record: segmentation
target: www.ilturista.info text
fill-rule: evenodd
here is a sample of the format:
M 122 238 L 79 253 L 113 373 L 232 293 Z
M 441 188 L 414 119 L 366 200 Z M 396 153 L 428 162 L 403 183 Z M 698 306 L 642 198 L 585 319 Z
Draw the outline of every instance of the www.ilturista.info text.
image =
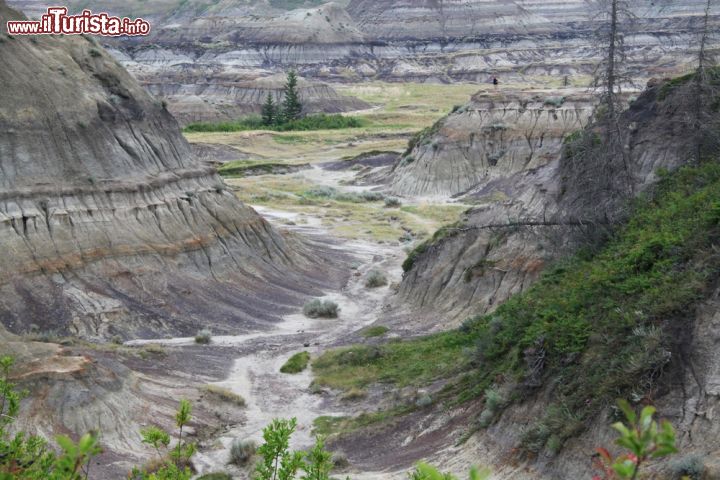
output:
M 86 34 L 108 36 L 129 36 L 148 35 L 150 31 L 150 24 L 141 18 L 134 19 L 115 17 L 105 13 L 94 14 L 89 10 L 83 10 L 79 15 L 68 15 L 67 7 L 50 7 L 39 21 L 7 21 L 7 34 L 15 35 L 65 34 L 69 35 Z

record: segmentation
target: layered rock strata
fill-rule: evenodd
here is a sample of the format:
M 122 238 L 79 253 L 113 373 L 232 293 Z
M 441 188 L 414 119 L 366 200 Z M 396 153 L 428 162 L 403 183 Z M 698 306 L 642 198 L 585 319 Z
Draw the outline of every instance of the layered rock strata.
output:
M 0 320 L 10 331 L 53 330 L 89 337 L 126 337 L 191 334 L 204 325 L 218 332 L 238 333 L 264 327 L 332 281 L 325 265 L 315 270 L 315 262 L 323 262 L 303 242 L 275 231 L 251 209 L 241 204 L 212 169 L 196 159 L 169 112 L 148 94 L 96 42 L 88 38 L 12 37 L 0 34 L 0 86 L 0 243 Z M 19 15 L 2 5 L 2 23 Z
M 404 310 L 412 306 L 412 318 L 425 328 L 445 329 L 460 322 L 469 316 L 491 311 L 513 294 L 523 291 L 536 279 L 548 263 L 573 251 L 579 241 L 585 241 L 589 225 L 605 222 L 626 205 L 618 185 L 604 191 L 588 191 L 582 179 L 596 178 L 600 171 L 587 163 L 578 163 L 563 155 L 562 137 L 552 133 L 555 129 L 548 124 L 548 134 L 538 133 L 536 139 L 551 147 L 543 161 L 523 167 L 529 151 L 519 142 L 515 147 L 521 154 L 508 157 L 508 169 L 484 175 L 462 196 L 461 201 L 477 203 L 457 225 L 450 226 L 434 239 L 427 242 L 416 254 L 401 283 L 397 303 Z M 692 118 L 687 85 L 669 97 L 662 83 L 654 82 L 623 114 L 621 126 L 627 151 L 628 169 L 613 175 L 615 183 L 631 182 L 633 194 L 639 194 L 656 182 L 658 170 L 675 168 L 687 161 L 693 137 L 687 118 Z M 458 112 L 442 123 L 435 139 L 441 153 L 444 144 L 454 145 L 453 151 L 474 148 L 476 152 L 471 158 L 486 168 L 485 152 L 496 139 L 491 135 L 473 148 L 473 138 L 445 127 L 453 116 L 462 119 L 466 114 Z M 452 154 L 446 158 L 434 154 L 432 145 L 418 147 L 429 157 L 425 167 L 418 168 L 418 175 L 428 174 L 435 168 L 428 160 L 469 168 L 464 156 Z M 394 183 L 412 189 L 412 175 Z M 516 129 L 522 131 L 527 123 L 513 111 L 512 116 L 519 119 Z M 473 171 L 460 170 L 462 174 L 452 175 L 456 183 Z M 431 180 L 417 181 L 418 188 L 432 184 Z M 620 158 L 602 168 L 616 168 Z M 438 184 L 453 184 L 440 175 Z M 577 120 L 575 106 L 569 116 Z M 565 125 L 559 113 L 557 125 Z
M 594 99 L 590 93 L 535 93 L 531 95 L 516 92 L 490 91 L 484 90 L 473 96 L 471 101 L 417 136 L 412 142 L 412 146 L 395 166 L 391 186 L 392 192 L 401 195 L 422 195 L 453 196 L 464 192 L 479 184 L 543 166 L 559 158 L 563 139 L 571 133 L 583 129 L 594 110 Z

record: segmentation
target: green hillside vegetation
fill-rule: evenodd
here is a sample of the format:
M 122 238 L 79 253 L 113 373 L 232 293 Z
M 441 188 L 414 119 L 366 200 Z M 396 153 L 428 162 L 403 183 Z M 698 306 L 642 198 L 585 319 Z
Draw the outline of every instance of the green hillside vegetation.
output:
M 310 355 L 307 351 L 303 351 L 295 354 L 288 359 L 284 365 L 280 368 L 280 372 L 290 374 L 294 374 L 299 373 L 305 370 L 310 361 Z
M 712 248 L 720 232 L 720 164 L 709 162 L 699 166 L 683 168 L 672 174 L 665 173 L 654 195 L 638 200 L 631 219 L 598 253 L 581 253 L 550 268 L 534 286 L 500 306 L 495 313 L 468 319 L 460 329 L 422 338 L 373 346 L 357 346 L 327 352 L 312 364 L 318 384 L 345 390 L 381 381 L 399 386 L 426 384 L 441 378 L 454 377 L 453 386 L 445 390 L 446 400 L 463 401 L 472 398 L 498 396 L 495 382 L 501 379 L 508 398 L 493 398 L 493 411 L 485 415 L 482 425 L 490 425 L 496 412 L 551 377 L 555 386 L 553 407 L 527 433 L 523 445 L 528 451 L 539 451 L 549 442 L 558 450 L 566 439 L 582 431 L 588 420 L 619 397 L 642 396 L 661 380 L 680 341 L 691 330 L 692 306 L 705 297 L 717 276 L 720 260 Z

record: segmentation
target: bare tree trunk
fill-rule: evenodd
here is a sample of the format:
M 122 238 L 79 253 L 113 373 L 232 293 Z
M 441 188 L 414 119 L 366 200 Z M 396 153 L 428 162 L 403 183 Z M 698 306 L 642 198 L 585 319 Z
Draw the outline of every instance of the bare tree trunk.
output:
M 618 0 L 611 0 L 610 24 L 610 28 L 606 74 L 606 87 L 605 98 L 608 118 L 613 124 L 616 116 L 615 107 L 616 63 L 618 31 Z
M 707 56 L 707 48 L 709 32 L 709 22 L 712 0 L 707 0 L 700 34 L 700 38 L 698 54 L 698 66 L 694 80 L 694 89 L 693 93 L 694 101 L 694 107 L 693 111 L 694 119 L 692 127 L 692 131 L 695 137 L 693 157 L 694 162 L 701 162 L 703 154 L 703 147 L 706 131 L 705 119 L 706 107 L 704 100 L 709 86 L 710 79 L 708 77 L 706 69 L 711 61 Z

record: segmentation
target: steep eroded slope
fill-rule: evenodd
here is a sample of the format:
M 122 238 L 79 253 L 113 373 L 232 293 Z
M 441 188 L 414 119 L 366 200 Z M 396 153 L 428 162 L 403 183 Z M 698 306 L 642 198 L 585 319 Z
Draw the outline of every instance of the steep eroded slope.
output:
M 334 279 L 304 243 L 274 231 L 261 217 L 238 201 L 212 169 L 196 160 L 171 115 L 142 89 L 102 48 L 88 38 L 12 38 L 3 33 L 0 37 L 0 86 L 0 240 L 4 248 L 0 256 L 0 318 L 10 331 L 25 332 L 35 323 L 36 328 L 98 337 L 193 333 L 200 325 L 227 332 L 243 332 L 277 320 L 281 314 Z M 2 22 L 18 15 L 3 4 L 0 11 Z

